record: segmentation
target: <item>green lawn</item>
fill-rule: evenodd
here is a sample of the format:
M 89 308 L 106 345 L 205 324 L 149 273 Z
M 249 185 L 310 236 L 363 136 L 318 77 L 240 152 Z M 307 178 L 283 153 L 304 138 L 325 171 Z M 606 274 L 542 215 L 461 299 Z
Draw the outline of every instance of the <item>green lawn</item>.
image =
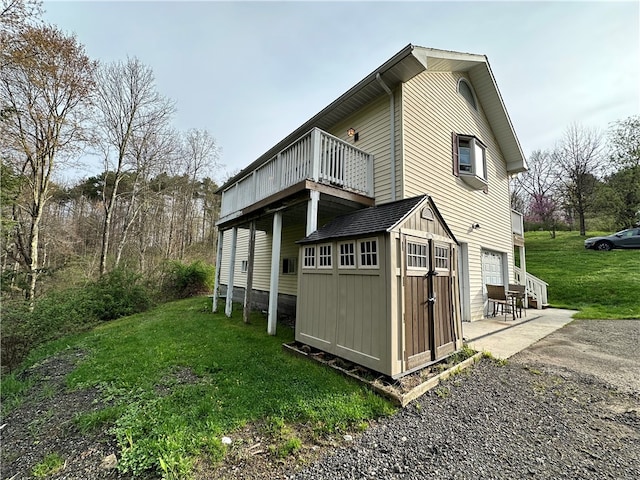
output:
M 202 297 L 166 304 L 154 310 L 107 323 L 65 345 L 88 352 L 86 359 L 68 376 L 68 386 L 73 389 L 97 386 L 111 405 L 97 413 L 79 415 L 75 422 L 84 430 L 111 426 L 121 448 L 119 465 L 135 474 L 151 469 L 169 478 L 185 478 L 198 455 L 217 461 L 224 453 L 221 438 L 248 423 L 256 422 L 264 427 L 275 443 L 273 455 L 285 456 L 301 446 L 295 432 L 302 428 L 319 436 L 349 428 L 360 428 L 368 420 L 391 413 L 394 409 L 388 402 L 360 385 L 326 368 L 284 352 L 280 344 L 293 340 L 293 330 L 279 325 L 277 337 L 266 334 L 266 320 L 258 313 L 253 316 L 251 325 L 243 325 L 239 311 L 230 319 L 210 312 L 210 300 Z
M 640 318 L 640 250 L 614 250 L 607 252 L 588 250 L 584 248 L 584 238 L 602 235 L 604 232 L 587 232 L 587 237 L 582 237 L 576 232 L 558 232 L 555 239 L 550 238 L 549 232 L 526 232 L 527 271 L 549 283 L 549 303 L 555 307 L 575 309 L 580 311 L 574 318 L 593 319 L 629 319 Z

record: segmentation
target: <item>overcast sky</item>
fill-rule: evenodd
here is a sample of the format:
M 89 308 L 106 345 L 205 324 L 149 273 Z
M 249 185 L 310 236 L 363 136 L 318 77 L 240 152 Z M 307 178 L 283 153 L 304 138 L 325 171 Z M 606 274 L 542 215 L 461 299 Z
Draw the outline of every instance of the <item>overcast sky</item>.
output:
M 487 55 L 504 101 L 526 156 L 536 149 L 552 147 L 569 124 L 577 121 L 588 127 L 607 128 L 610 122 L 640 113 L 640 2 L 361 2 L 73 2 L 45 1 L 45 19 L 67 32 L 74 32 L 91 57 L 106 63 L 135 56 L 154 70 L 159 92 L 175 101 L 178 109 L 174 123 L 177 129 L 202 128 L 209 130 L 222 150 L 221 161 L 229 173 L 244 167 L 408 44 Z M 85 174 L 97 174 L 98 166 L 89 168 Z M 224 171 L 213 176 L 223 179 Z

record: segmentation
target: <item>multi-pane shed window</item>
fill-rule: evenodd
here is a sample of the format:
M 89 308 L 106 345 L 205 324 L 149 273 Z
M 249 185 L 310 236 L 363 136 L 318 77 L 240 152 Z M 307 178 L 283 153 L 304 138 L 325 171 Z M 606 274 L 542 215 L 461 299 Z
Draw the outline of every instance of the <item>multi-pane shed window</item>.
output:
M 371 268 L 378 267 L 378 263 L 377 240 L 365 240 L 359 242 L 360 248 L 360 267 Z
M 407 267 L 412 268 L 428 268 L 429 264 L 428 253 L 428 245 L 424 244 L 407 242 Z
M 331 244 L 327 244 L 323 245 L 318 245 L 318 268 L 332 268 L 332 248 Z
M 435 269 L 449 269 L 449 264 L 450 260 L 449 255 L 450 250 L 448 246 L 435 245 L 434 253 Z
M 453 173 L 475 189 L 485 189 L 488 184 L 486 154 L 486 147 L 480 140 L 473 136 L 459 135 L 453 132 L 452 140 Z
M 303 267 L 306 268 L 315 268 L 316 263 L 315 262 L 315 246 L 306 246 L 305 248 L 304 246 L 303 263 Z
M 343 243 L 339 245 L 339 266 L 343 268 L 355 268 L 355 244 L 352 242 L 348 243 Z

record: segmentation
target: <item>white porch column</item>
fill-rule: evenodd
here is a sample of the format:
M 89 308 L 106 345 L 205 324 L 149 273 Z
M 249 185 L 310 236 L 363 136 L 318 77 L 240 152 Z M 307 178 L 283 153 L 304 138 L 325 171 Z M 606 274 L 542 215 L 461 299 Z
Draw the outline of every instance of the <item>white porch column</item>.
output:
M 253 274 L 254 265 L 255 243 L 256 231 L 255 220 L 250 223 L 250 229 L 248 249 L 247 272 L 244 301 L 243 310 L 243 319 L 244 323 L 249 323 L 249 319 L 251 310 Z
M 307 236 L 316 230 L 317 230 L 317 226 L 318 208 L 320 196 L 320 192 L 312 190 L 310 193 L 310 198 L 307 205 L 306 233 Z
M 520 267 L 521 271 L 521 281 L 525 288 L 525 297 L 523 301 L 523 307 L 528 309 L 528 296 L 526 287 L 527 285 L 526 257 L 525 250 L 525 246 L 519 246 Z
M 219 292 L 221 271 L 222 261 L 223 241 L 223 237 L 224 231 L 219 229 L 218 237 L 217 246 L 214 287 L 213 294 L 213 299 L 212 312 L 216 313 L 218 309 Z
M 229 272 L 227 286 L 226 300 L 225 309 L 225 313 L 227 317 L 231 317 L 232 313 L 233 292 L 234 286 L 235 260 L 236 255 L 237 237 L 237 227 L 233 227 L 232 230 L 230 259 L 229 264 Z
M 279 271 L 280 265 L 281 236 L 282 232 L 282 211 L 274 212 L 272 241 L 271 264 L 271 271 L 269 293 L 268 320 L 268 326 L 267 330 L 269 335 L 276 335 L 277 310 L 278 296 Z

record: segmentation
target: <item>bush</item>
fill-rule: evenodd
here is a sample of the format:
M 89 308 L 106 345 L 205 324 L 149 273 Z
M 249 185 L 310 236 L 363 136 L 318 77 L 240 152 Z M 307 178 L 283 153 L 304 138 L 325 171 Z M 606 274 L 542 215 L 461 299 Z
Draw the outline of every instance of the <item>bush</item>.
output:
M 151 296 L 147 287 L 143 285 L 141 275 L 123 268 L 118 268 L 100 278 L 97 282 L 90 286 L 87 299 L 89 312 L 99 320 L 111 320 L 147 310 L 152 305 Z
M 168 298 L 186 298 L 210 292 L 213 288 L 215 275 L 215 267 L 202 261 L 196 261 L 188 265 L 178 262 L 170 262 L 168 272 L 163 283 L 163 290 Z

